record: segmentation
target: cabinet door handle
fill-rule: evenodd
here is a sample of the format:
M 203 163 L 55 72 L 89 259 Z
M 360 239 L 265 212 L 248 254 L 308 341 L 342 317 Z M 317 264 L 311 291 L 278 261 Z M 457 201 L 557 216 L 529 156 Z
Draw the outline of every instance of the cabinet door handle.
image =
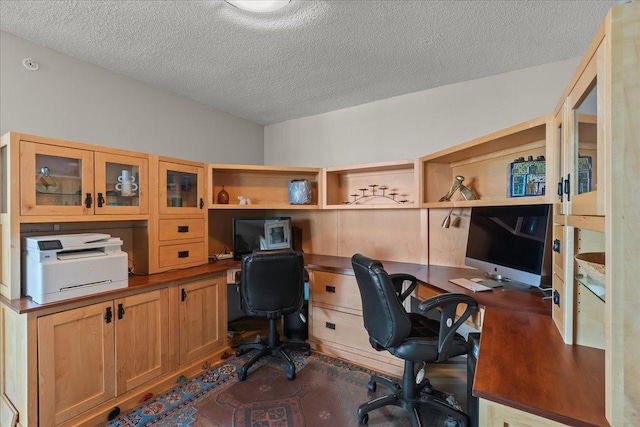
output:
M 552 250 L 557 253 L 560 253 L 561 251 L 561 244 L 560 240 L 556 239 L 553 242 Z
M 189 231 L 189 226 L 178 226 L 177 228 L 177 232 L 180 233 L 188 233 Z
M 336 329 L 336 327 L 335 323 L 327 322 L 325 322 L 325 324 L 326 328 L 334 330 Z
M 188 258 L 189 256 L 189 251 L 179 251 L 178 254 L 178 258 Z
M 201 210 L 202 208 L 203 210 L 204 204 L 203 198 L 200 198 L 199 206 Z
M 103 207 L 103 205 L 105 202 L 105 200 L 102 193 L 97 193 L 97 207 Z
M 119 320 L 122 319 L 125 313 L 125 308 L 124 310 L 123 304 L 119 303 L 118 306 L 117 317 Z
M 325 288 L 327 293 L 335 293 L 336 291 L 336 290 L 335 286 L 326 285 Z
M 181 301 L 184 302 L 186 300 L 187 294 L 186 290 L 183 288 L 181 291 Z
M 84 202 L 86 208 L 91 208 L 92 202 L 92 197 L 91 193 L 86 193 L 86 197 Z
M 111 323 L 112 319 L 113 316 L 111 307 L 107 307 L 105 312 L 105 316 L 104 317 L 105 323 Z
M 563 200 L 563 181 L 562 179 L 558 182 L 557 187 L 557 194 L 561 203 Z
M 564 180 L 564 192 L 567 196 L 567 201 L 570 201 L 570 174 L 568 174 L 567 177 L 568 178 Z

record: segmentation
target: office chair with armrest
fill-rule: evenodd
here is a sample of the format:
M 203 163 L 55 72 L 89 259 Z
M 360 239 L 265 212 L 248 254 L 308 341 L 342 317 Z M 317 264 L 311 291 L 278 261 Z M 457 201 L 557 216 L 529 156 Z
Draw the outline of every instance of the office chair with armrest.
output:
M 278 321 L 283 315 L 296 312 L 303 306 L 304 290 L 304 261 L 302 253 L 289 250 L 276 250 L 274 251 L 260 251 L 243 257 L 241 269 L 240 290 L 243 308 L 247 315 L 265 317 L 269 319 L 269 334 L 267 340 L 262 342 L 241 344 L 236 351 L 236 355 L 241 355 L 250 350 L 259 350 L 243 366 L 238 375 L 240 382 L 246 379 L 249 368 L 264 356 L 276 356 L 286 364 L 287 378 L 292 381 L 296 375 L 295 365 L 287 351 L 294 348 L 302 348 L 308 354 L 310 350 L 309 344 L 301 342 L 281 342 L 277 331 Z
M 367 388 L 372 391 L 376 391 L 376 384 L 380 383 L 391 390 L 392 394 L 377 398 L 361 405 L 358 409 L 358 421 L 362 424 L 368 424 L 369 412 L 387 405 L 399 406 L 410 413 L 414 427 L 421 427 L 423 423 L 420 408 L 427 407 L 434 408 L 457 420 L 459 425 L 465 427 L 469 425 L 469 418 L 464 412 L 457 409 L 446 401 L 443 393 L 433 389 L 428 379 L 420 379 L 416 382 L 415 363 L 442 362 L 452 357 L 466 354 L 468 350 L 467 341 L 455 331 L 477 309 L 477 303 L 473 298 L 462 294 L 444 294 L 433 297 L 420 304 L 420 310 L 425 313 L 429 312 L 439 315 L 439 321 L 416 313 L 407 313 L 401 303 L 398 292 L 398 283 L 394 284 L 390 276 L 379 261 L 368 258 L 360 254 L 355 254 L 352 258 L 352 263 L 362 300 L 364 325 L 368 333 L 372 347 L 379 351 L 385 350 L 404 361 L 404 373 L 401 385 L 379 376 L 372 376 Z M 456 310 L 459 304 L 467 305 L 464 313 L 456 319 Z M 401 294 L 404 298 L 411 287 Z

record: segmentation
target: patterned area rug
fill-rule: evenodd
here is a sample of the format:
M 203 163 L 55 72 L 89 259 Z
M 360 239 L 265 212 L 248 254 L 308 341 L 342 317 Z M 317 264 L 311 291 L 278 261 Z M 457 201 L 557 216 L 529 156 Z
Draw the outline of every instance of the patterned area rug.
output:
M 148 401 L 139 408 L 108 423 L 108 427 L 166 426 L 219 427 L 316 427 L 357 426 L 357 409 L 360 404 L 389 391 L 382 386 L 374 393 L 368 392 L 366 386 L 372 372 L 352 364 L 315 353 L 308 356 L 293 351 L 292 355 L 296 364 L 297 374 L 293 381 L 287 380 L 285 371 L 274 358 L 264 358 L 251 369 L 246 380 L 242 382 L 237 381 L 237 372 L 251 354 L 230 358 L 197 377 L 180 383 L 166 393 Z M 370 413 L 369 426 L 412 426 L 408 414 L 400 408 L 386 407 Z M 439 413 L 430 413 L 424 417 L 426 427 L 448 426 L 445 416 Z

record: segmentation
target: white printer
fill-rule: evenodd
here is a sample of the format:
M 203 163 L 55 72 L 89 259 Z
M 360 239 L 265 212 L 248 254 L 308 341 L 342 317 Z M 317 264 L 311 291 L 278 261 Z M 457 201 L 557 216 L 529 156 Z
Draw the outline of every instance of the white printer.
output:
M 120 238 L 112 238 L 109 234 L 86 233 L 78 234 L 26 237 L 24 262 L 25 282 L 25 293 L 31 297 L 33 301 L 39 304 L 48 303 L 126 287 L 128 286 L 128 254 L 120 249 L 123 243 Z

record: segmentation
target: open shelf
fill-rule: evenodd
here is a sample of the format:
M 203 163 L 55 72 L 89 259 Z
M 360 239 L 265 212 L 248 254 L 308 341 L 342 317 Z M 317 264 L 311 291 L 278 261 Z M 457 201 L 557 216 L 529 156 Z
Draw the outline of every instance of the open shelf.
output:
M 321 168 L 264 166 L 258 165 L 237 165 L 209 164 L 208 169 L 208 177 L 211 189 L 208 199 L 209 209 L 316 209 L 320 207 L 319 196 L 322 192 Z M 307 179 L 311 183 L 312 191 L 312 200 L 310 204 L 289 204 L 288 187 L 291 180 Z M 217 196 L 223 187 L 229 195 L 229 204 L 217 204 Z M 239 205 L 239 196 L 251 200 L 251 204 Z
M 420 162 L 424 183 L 421 195 L 421 208 L 446 207 L 463 207 L 481 205 L 516 205 L 546 203 L 551 203 L 553 198 L 549 191 L 554 192 L 555 186 L 551 181 L 552 164 L 555 160 L 552 152 L 547 143 L 547 123 L 548 117 L 544 116 L 426 156 L 420 157 Z M 535 159 L 542 155 L 546 159 L 545 182 L 547 187 L 543 195 L 520 197 L 509 197 L 510 164 L 520 157 L 527 159 L 530 156 Z M 459 192 L 455 193 L 451 202 L 439 202 L 440 198 L 448 193 L 457 174 L 466 177 L 462 184 L 472 190 L 479 200 L 467 201 L 463 199 Z
M 392 209 L 415 208 L 419 207 L 418 197 L 419 193 L 418 160 L 405 160 L 355 166 L 344 168 L 335 167 L 324 169 L 324 180 L 326 187 L 324 198 L 324 207 L 331 209 Z

